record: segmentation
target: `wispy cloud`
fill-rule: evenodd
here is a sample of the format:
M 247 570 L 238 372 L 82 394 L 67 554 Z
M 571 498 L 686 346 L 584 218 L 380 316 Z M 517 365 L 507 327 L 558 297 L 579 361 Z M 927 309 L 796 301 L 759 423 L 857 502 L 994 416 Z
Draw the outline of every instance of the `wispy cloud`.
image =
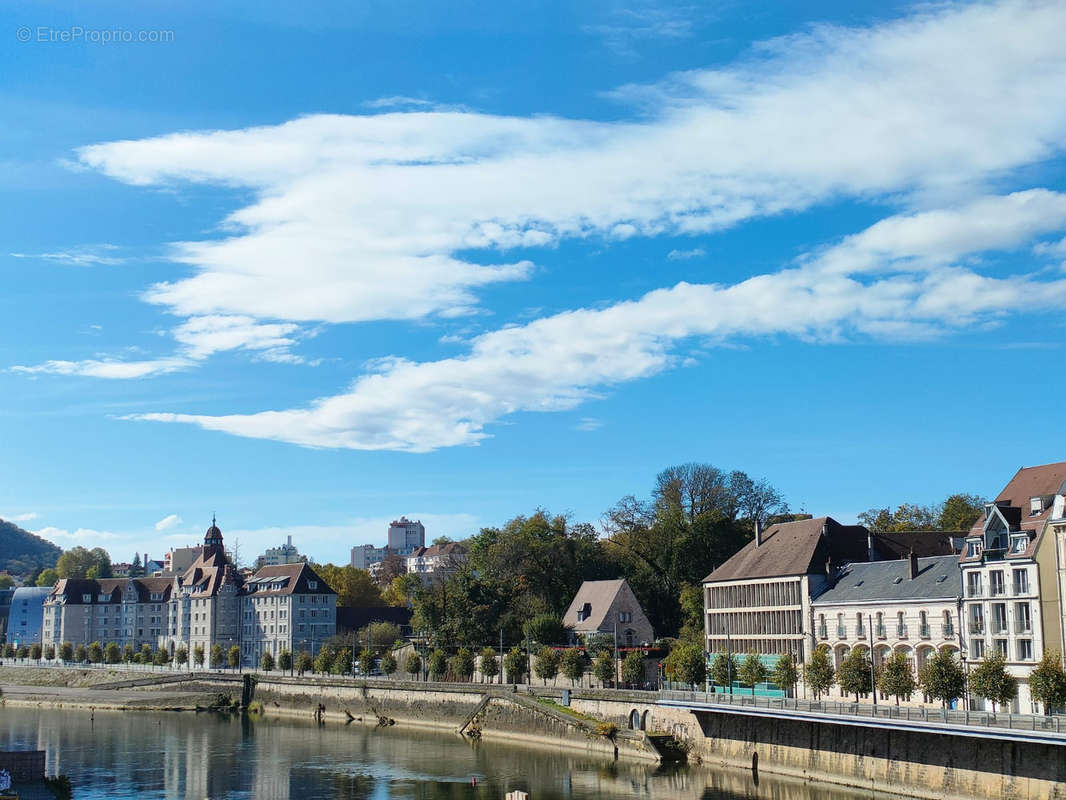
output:
M 35 512 L 23 512 L 25 513 L 13 514 L 0 514 L 0 519 L 5 519 L 8 521 L 18 523 L 31 521 L 39 518 L 39 514 Z
M 598 430 L 604 426 L 604 421 L 600 419 L 592 417 L 582 417 L 574 427 L 575 430 L 586 432 Z
M 116 265 L 125 263 L 127 259 L 116 254 L 120 249 L 114 245 L 105 244 L 75 248 L 69 250 L 35 253 L 10 252 L 10 256 L 21 259 L 43 260 L 77 266 Z
M 171 514 L 155 523 L 154 527 L 156 531 L 165 531 L 170 530 L 180 525 L 183 521 L 181 517 L 175 514 Z
M 394 96 L 384 97 L 364 102 L 362 106 L 372 109 L 395 109 L 428 108 L 433 107 L 435 104 L 431 101 L 419 98 L 398 95 Z
M 702 257 L 706 255 L 705 249 L 700 248 L 683 250 L 673 249 L 667 255 L 668 260 L 685 260 Z
M 640 44 L 648 40 L 689 38 L 693 33 L 693 17 L 697 12 L 696 7 L 674 8 L 648 4 L 643 6 L 612 9 L 607 21 L 583 26 L 583 31 L 601 38 L 608 49 L 625 58 L 632 58 L 638 55 Z

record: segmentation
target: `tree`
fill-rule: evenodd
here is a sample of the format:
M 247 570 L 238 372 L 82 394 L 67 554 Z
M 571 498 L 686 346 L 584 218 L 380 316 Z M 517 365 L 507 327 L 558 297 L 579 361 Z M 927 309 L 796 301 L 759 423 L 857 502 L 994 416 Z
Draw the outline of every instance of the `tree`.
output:
M 528 667 L 528 662 L 525 654 L 515 645 L 504 658 L 504 667 L 508 680 L 514 683 L 520 683 L 526 674 Z
M 991 701 L 995 713 L 997 704 L 1001 706 L 1011 702 L 1017 695 L 1017 679 L 1007 673 L 1005 658 L 998 652 L 987 655 L 984 660 L 970 673 L 969 683 L 971 692 L 976 695 Z
M 878 687 L 884 696 L 894 696 L 898 707 L 901 698 L 909 699 L 917 687 L 917 685 L 910 661 L 903 652 L 895 652 L 886 659 L 878 677 Z
M 423 587 L 422 579 L 418 574 L 408 573 L 396 577 L 384 591 L 383 598 L 386 603 L 391 606 L 411 608 L 418 591 Z
M 373 651 L 368 648 L 361 650 L 358 660 L 361 675 L 365 676 L 371 674 L 374 668 L 375 660 Z
M 447 657 L 444 651 L 438 648 L 432 651 L 428 660 L 428 669 L 430 678 L 435 681 L 439 681 L 443 679 L 447 673 L 448 663 Z
M 42 655 L 42 648 L 39 643 L 35 643 L 30 646 L 29 651 L 29 657 L 34 660 L 39 661 Z
M 100 664 L 103 660 L 103 648 L 100 642 L 94 641 L 88 646 L 88 658 L 90 662 Z
M 317 655 L 314 659 L 314 672 L 322 674 L 329 674 L 333 665 L 334 657 L 334 653 L 332 649 L 326 647 L 322 647 Z
M 938 529 L 946 531 L 968 531 L 972 526 L 984 513 L 986 500 L 979 496 L 958 493 L 949 496 L 940 507 L 938 523 Z
M 622 662 L 622 679 L 628 684 L 642 687 L 645 681 L 645 668 L 643 654 L 639 651 L 634 650 L 629 652 L 624 658 Z
M 415 676 L 421 676 L 422 670 L 422 659 L 417 653 L 413 652 L 405 659 L 404 670 L 408 675 Z
M 934 699 L 939 699 L 944 707 L 949 703 L 963 696 L 966 683 L 966 676 L 958 662 L 952 654 L 945 650 L 940 650 L 927 660 L 921 669 L 918 676 L 919 684 L 925 694 Z
M 69 642 L 63 642 L 60 647 L 60 660 L 67 662 L 73 661 L 74 651 L 73 645 Z
M 616 678 L 616 671 L 615 662 L 610 652 L 606 650 L 601 650 L 596 657 L 593 667 L 593 673 L 605 689 L 610 683 L 612 686 Z
M 15 586 L 15 580 L 10 574 L 0 573 L 0 590 L 9 589 Z
M 273 670 L 275 666 L 275 661 L 273 655 L 268 651 L 262 654 L 259 665 L 261 670 L 265 672 L 269 672 Z
M 241 654 L 240 647 L 234 644 L 229 650 L 227 654 L 227 660 L 228 666 L 232 669 L 237 669 L 241 664 Z
M 583 676 L 586 666 L 586 657 L 583 650 L 576 648 L 570 648 L 562 652 L 560 659 L 560 669 L 564 677 L 570 680 L 573 687 Z
M 772 681 L 788 693 L 793 693 L 798 682 L 799 676 L 797 668 L 791 654 L 786 653 L 778 658 L 771 674 Z
M 406 559 L 397 554 L 390 554 L 383 559 L 377 569 L 374 578 L 375 582 L 379 587 L 386 588 L 390 586 L 395 578 L 399 577 L 407 573 Z
M 85 663 L 89 657 L 85 646 L 80 644 L 75 648 L 74 655 L 74 661 L 77 663 Z
M 205 655 L 203 645 L 196 645 L 193 650 L 193 660 L 194 666 L 200 668 L 203 667 Z
M 561 617 L 551 613 L 544 613 L 536 616 L 527 621 L 523 627 L 523 633 L 532 642 L 543 645 L 561 645 L 566 642 L 568 629 L 564 626 Z
M 1043 705 L 1045 714 L 1051 714 L 1054 709 L 1060 709 L 1066 706 L 1066 674 L 1063 670 L 1058 652 L 1045 651 L 1041 660 L 1029 675 L 1029 684 L 1033 699 Z
M 680 604 L 682 623 L 678 639 L 703 647 L 704 628 L 703 622 L 704 612 L 704 599 L 702 586 L 686 582 L 682 587 L 679 600 Z
M 357 632 L 357 641 L 361 643 L 365 642 L 372 651 L 376 653 L 387 647 L 391 647 L 396 641 L 403 638 L 399 626 L 391 622 L 383 621 L 381 622 L 374 622 L 363 628 Z
M 55 659 L 56 655 L 56 649 L 54 645 L 47 645 L 44 649 L 44 653 L 43 653 L 45 660 L 51 661 Z
M 475 662 L 474 657 L 471 651 L 464 647 L 460 647 L 452 660 L 452 672 L 455 679 L 471 681 L 475 668 Z
M 183 645 L 179 645 L 175 650 L 174 661 L 179 668 L 187 665 L 189 656 L 187 648 Z
M 224 652 L 220 644 L 213 644 L 210 650 L 210 666 L 213 668 L 219 668 L 223 666 Z
M 102 578 L 111 577 L 111 563 L 110 558 L 106 551 L 98 547 L 91 550 L 79 546 L 66 551 L 58 558 L 56 569 L 59 578 L 88 578 L 90 569 L 95 568 L 94 578 Z
M 484 647 L 480 654 L 480 659 L 479 670 L 483 678 L 488 678 L 488 682 L 492 683 L 495 676 L 499 674 L 500 665 L 495 650 L 490 647 Z
M 672 662 L 675 678 L 682 683 L 690 685 L 694 687 L 705 682 L 707 674 L 706 656 L 701 646 L 691 643 L 683 643 L 675 647 L 668 657 L 668 661 Z
M 732 682 L 738 680 L 738 667 L 735 656 L 731 653 L 728 654 L 718 653 L 712 661 L 711 670 L 711 677 L 715 684 L 719 686 L 726 687 L 731 693 L 732 689 Z
M 546 685 L 548 679 L 555 681 L 559 671 L 559 655 L 554 649 L 544 644 L 538 652 L 534 668 L 536 675 L 542 679 L 544 685 Z
M 816 647 L 809 660 L 804 666 L 804 679 L 807 686 L 814 694 L 817 699 L 835 683 L 835 673 L 830 658 L 830 652 L 828 647 L 823 644 Z
M 390 677 L 397 671 L 397 660 L 391 651 L 386 651 L 381 658 L 381 671 L 386 677 Z
M 46 568 L 40 572 L 36 579 L 35 584 L 38 587 L 49 587 L 54 586 L 59 579 L 58 572 L 53 568 Z
M 168 649 L 165 647 L 161 646 L 156 651 L 154 659 L 154 663 L 161 666 L 171 663 L 171 656 Z
M 296 656 L 294 664 L 295 669 L 300 676 L 303 676 L 305 673 L 314 669 L 314 662 L 309 652 L 302 650 Z
M 21 645 L 17 648 L 16 655 L 19 659 L 25 659 L 29 658 L 29 647 L 26 645 Z
M 122 661 L 125 663 L 133 663 L 135 653 L 132 644 L 126 643 L 122 649 Z
M 740 666 L 740 670 L 739 679 L 743 684 L 751 686 L 752 692 L 754 698 L 756 684 L 765 682 L 767 677 L 768 671 L 766 667 L 756 653 L 750 652 L 746 657 Z
M 293 666 L 293 657 L 290 651 L 283 648 L 279 653 L 277 661 L 278 669 L 283 672 L 292 670 Z
M 129 569 L 129 577 L 140 577 L 144 575 L 144 569 L 142 566 L 139 552 L 136 552 Z
M 873 688 L 872 683 L 871 662 L 864 647 L 857 646 L 852 648 L 842 662 L 836 673 L 836 681 L 843 694 L 855 694 L 857 703 L 859 700 L 859 695 L 871 692 Z
M 385 605 L 380 589 L 366 570 L 359 570 L 350 565 L 338 566 L 331 564 L 315 565 L 315 571 L 337 594 L 337 607 L 373 607 Z
M 153 664 L 154 653 L 150 644 L 146 643 L 142 645 L 140 652 L 141 658 L 141 663 L 148 664 Z

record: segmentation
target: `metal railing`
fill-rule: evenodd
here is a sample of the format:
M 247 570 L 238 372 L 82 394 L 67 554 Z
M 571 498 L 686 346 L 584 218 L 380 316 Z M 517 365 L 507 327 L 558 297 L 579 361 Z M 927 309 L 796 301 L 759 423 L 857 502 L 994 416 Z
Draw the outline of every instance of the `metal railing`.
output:
M 828 638 L 828 633 L 826 625 L 820 625 L 818 628 L 818 634 L 819 638 L 824 639 Z
M 967 584 L 967 597 L 974 598 L 980 598 L 984 596 L 982 584 Z
M 877 638 L 882 639 L 888 638 L 887 637 L 886 627 L 883 623 L 876 626 L 876 634 Z
M 846 638 L 846 630 L 845 626 L 838 625 L 836 629 L 838 638 Z
M 919 629 L 919 634 L 921 638 L 926 639 L 931 638 L 931 630 L 930 626 L 927 622 L 926 624 L 920 624 Z
M 859 626 L 856 630 L 856 638 L 861 639 L 866 639 L 866 630 L 864 626 Z
M 908 629 L 906 623 L 902 624 L 897 624 L 896 629 L 898 638 L 908 638 Z
M 954 638 L 955 634 L 954 627 L 952 623 L 946 623 L 941 626 L 942 630 L 942 634 L 943 638 L 948 639 Z
M 1029 588 L 1027 580 L 1026 582 L 1014 582 L 1013 587 L 1013 593 L 1015 596 L 1022 595 L 1029 595 Z
M 983 620 L 970 620 L 968 624 L 968 632 L 971 634 L 984 634 L 984 625 Z
M 1031 620 L 1016 620 L 1015 627 L 1015 634 L 1027 634 L 1032 632 Z

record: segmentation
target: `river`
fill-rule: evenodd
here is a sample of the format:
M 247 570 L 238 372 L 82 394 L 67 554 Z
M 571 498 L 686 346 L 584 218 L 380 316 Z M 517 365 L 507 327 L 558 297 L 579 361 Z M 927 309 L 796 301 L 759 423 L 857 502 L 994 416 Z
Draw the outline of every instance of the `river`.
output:
M 474 743 L 446 731 L 395 727 L 374 729 L 357 724 L 350 725 L 184 713 L 97 712 L 0 707 L 0 749 L 44 749 L 47 772 L 69 776 L 78 800 L 126 798 L 300 800 L 503 800 L 505 793 L 518 788 L 529 793 L 530 800 L 592 800 L 599 797 L 710 800 L 742 798 L 773 798 L 777 800 L 855 800 L 870 794 L 761 776 L 758 780 L 748 771 L 725 771 L 696 766 L 664 768 L 594 756 L 484 741 Z

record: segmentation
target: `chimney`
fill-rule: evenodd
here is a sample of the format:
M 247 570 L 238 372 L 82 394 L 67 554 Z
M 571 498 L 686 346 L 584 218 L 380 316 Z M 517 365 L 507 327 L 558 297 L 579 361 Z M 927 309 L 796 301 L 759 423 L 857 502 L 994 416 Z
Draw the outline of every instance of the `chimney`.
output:
M 912 549 L 909 554 L 909 576 L 911 580 L 915 579 L 918 575 L 918 558 L 915 552 Z
M 873 533 L 868 530 L 867 533 L 867 538 L 868 560 L 871 562 L 875 560 L 875 551 Z
M 754 525 L 755 527 L 755 542 L 757 548 L 761 546 L 762 542 L 762 524 L 760 520 L 756 517 Z

